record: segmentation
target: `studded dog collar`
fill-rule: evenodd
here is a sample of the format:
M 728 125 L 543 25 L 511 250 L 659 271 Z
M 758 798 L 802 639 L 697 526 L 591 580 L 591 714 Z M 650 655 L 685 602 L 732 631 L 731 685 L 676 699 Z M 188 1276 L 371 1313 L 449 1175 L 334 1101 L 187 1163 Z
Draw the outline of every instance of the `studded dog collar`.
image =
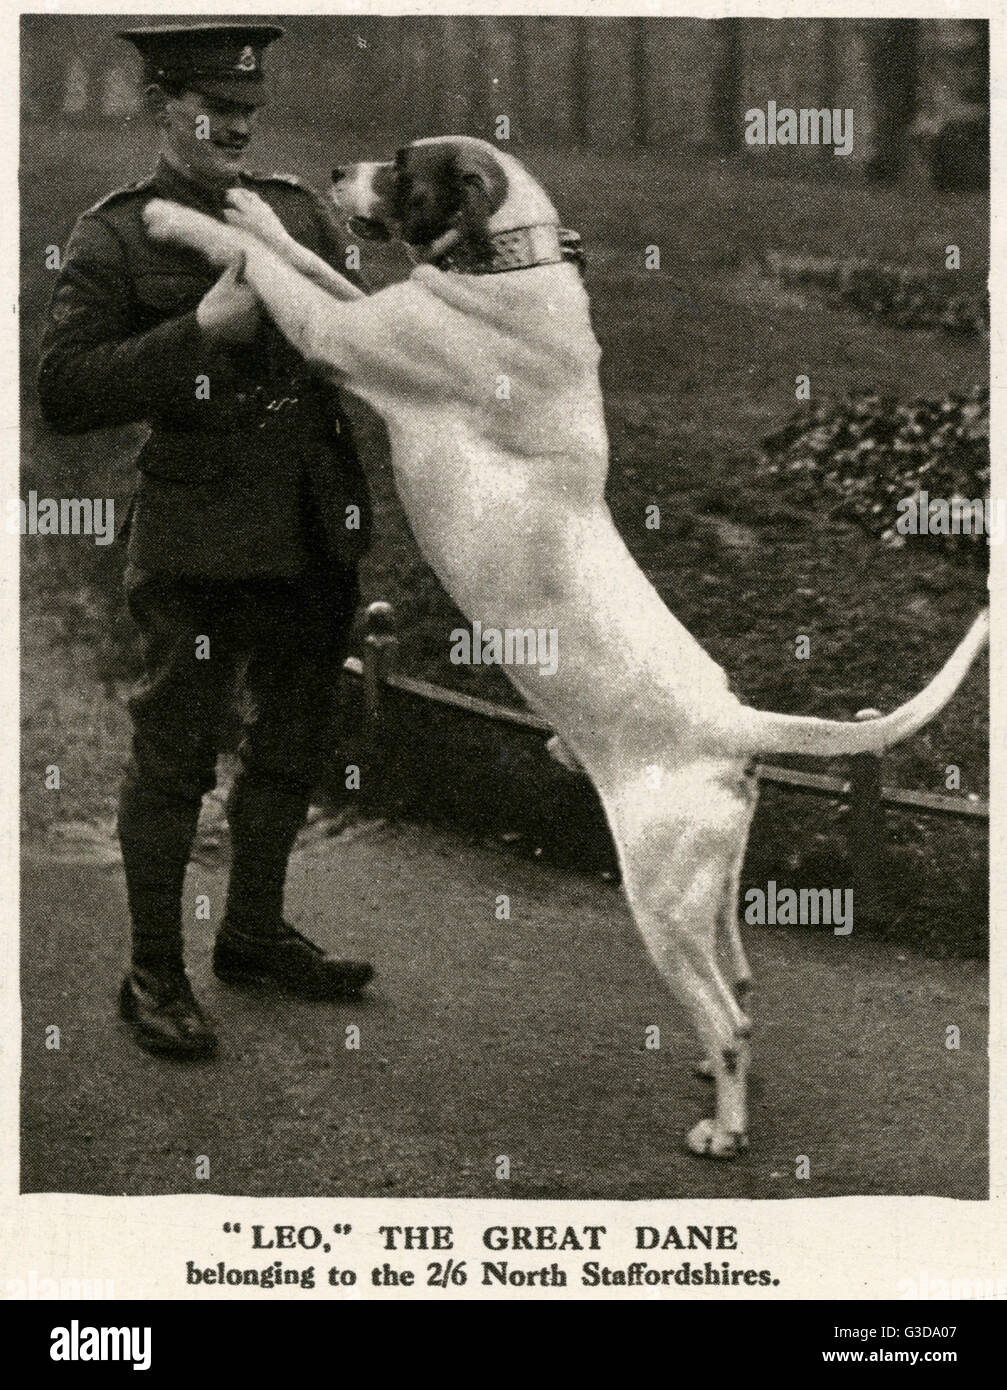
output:
M 440 270 L 479 275 L 493 274 L 571 261 L 583 272 L 584 258 L 580 238 L 577 233 L 551 224 L 536 224 L 509 229 L 491 235 L 478 247 L 461 241 L 433 259 L 431 263 Z

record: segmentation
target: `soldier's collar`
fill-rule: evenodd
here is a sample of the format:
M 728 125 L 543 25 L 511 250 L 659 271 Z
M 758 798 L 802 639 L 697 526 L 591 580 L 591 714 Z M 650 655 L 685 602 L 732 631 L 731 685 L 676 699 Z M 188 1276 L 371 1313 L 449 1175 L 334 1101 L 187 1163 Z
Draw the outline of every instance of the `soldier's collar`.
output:
M 220 216 L 224 209 L 227 189 L 223 185 L 209 184 L 187 176 L 172 165 L 162 153 L 158 158 L 153 177 L 153 184 L 159 195 L 167 199 Z

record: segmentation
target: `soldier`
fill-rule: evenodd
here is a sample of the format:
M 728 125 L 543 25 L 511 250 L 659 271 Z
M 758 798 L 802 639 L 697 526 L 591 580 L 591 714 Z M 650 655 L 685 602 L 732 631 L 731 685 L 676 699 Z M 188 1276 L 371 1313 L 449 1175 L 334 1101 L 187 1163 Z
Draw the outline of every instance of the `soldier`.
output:
M 355 995 L 373 975 L 369 963 L 332 959 L 282 919 L 287 858 L 304 819 L 358 596 L 356 563 L 367 544 L 370 504 L 348 424 L 333 388 L 316 378 L 267 320 L 235 267 L 218 276 L 198 255 L 150 242 L 140 217 L 147 199 L 159 195 L 222 217 L 226 189 L 243 184 L 265 198 L 292 235 L 345 272 L 345 250 L 326 202 L 294 178 L 249 174 L 242 161 L 265 90 L 262 51 L 283 32 L 278 26 L 207 24 L 122 31 L 144 59 L 145 104 L 160 134 L 160 154 L 152 176 L 111 194 L 77 220 L 54 293 L 37 379 L 44 420 L 59 432 L 72 433 L 146 420 L 152 431 L 137 460 L 139 478 L 131 513 L 125 581 L 128 605 L 141 634 L 145 676 L 129 703 L 135 734 L 120 800 L 119 830 L 132 924 L 132 967 L 121 985 L 119 1009 L 146 1050 L 184 1058 L 206 1057 L 216 1048 L 214 1031 L 194 997 L 183 963 L 182 894 L 202 797 L 214 784 L 219 728 L 242 670 L 248 707 L 240 748 L 240 771 L 228 801 L 232 861 L 227 899 L 212 958 L 216 976 L 229 984 L 264 983 L 302 996 L 330 999 Z

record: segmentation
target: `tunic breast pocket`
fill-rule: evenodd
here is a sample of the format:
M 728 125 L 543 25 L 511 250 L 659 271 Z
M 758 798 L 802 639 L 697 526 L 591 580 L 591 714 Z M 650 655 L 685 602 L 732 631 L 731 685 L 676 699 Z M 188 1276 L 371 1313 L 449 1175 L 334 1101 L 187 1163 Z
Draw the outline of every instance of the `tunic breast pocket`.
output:
M 154 479 L 195 485 L 221 477 L 230 468 L 222 440 L 234 426 L 233 383 L 215 371 L 212 391 L 201 397 L 197 390 L 201 363 L 192 361 L 193 390 L 161 408 L 152 421 L 152 435 L 137 461 L 140 469 Z M 140 333 L 194 311 L 213 280 L 212 272 L 193 271 L 168 265 L 161 267 L 144 266 L 135 271 L 133 284 L 138 328 Z

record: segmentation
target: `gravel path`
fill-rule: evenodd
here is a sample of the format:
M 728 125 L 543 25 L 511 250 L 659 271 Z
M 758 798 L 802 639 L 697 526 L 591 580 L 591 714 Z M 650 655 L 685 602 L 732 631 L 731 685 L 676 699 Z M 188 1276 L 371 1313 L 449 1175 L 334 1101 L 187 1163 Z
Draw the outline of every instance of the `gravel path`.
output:
M 294 921 L 328 947 L 373 959 L 379 973 L 366 1001 L 334 1007 L 237 993 L 217 983 L 208 968 L 214 923 L 192 921 L 189 930 L 190 971 L 200 998 L 218 1022 L 222 1046 L 215 1063 L 193 1068 L 156 1061 L 137 1049 L 113 1014 L 126 933 L 124 891 L 117 866 L 25 853 L 22 900 L 23 1108 L 22 1188 L 27 1191 L 151 1194 L 209 1190 L 234 1194 L 630 1198 L 693 1196 L 779 1197 L 924 1193 L 974 1199 L 986 1195 L 986 982 L 977 962 L 935 961 L 867 940 L 753 927 L 747 933 L 757 982 L 751 1152 L 738 1163 L 720 1166 L 686 1154 L 681 1136 L 708 1108 L 708 1087 L 690 1074 L 697 1048 L 640 945 L 617 889 L 439 831 L 378 824 L 308 841 L 293 865 L 287 906 Z M 194 869 L 186 892 L 191 916 L 196 893 L 208 893 L 215 922 L 223 902 L 224 870 L 205 866 Z M 644 1050 L 645 1029 L 660 1025 L 661 1050 Z M 61 1028 L 60 1050 L 45 1048 L 46 1025 Z M 496 920 L 497 894 L 510 897 L 510 921 Z M 946 1028 L 960 1028 L 960 1050 L 945 1049 Z M 499 1155 L 510 1157 L 510 1180 L 494 1176 Z M 360 1049 L 345 1047 L 349 1025 L 360 1028 Z M 810 1178 L 794 1177 L 799 1155 L 809 1158 Z M 206 1155 L 211 1176 L 196 1180 L 196 1160 Z

